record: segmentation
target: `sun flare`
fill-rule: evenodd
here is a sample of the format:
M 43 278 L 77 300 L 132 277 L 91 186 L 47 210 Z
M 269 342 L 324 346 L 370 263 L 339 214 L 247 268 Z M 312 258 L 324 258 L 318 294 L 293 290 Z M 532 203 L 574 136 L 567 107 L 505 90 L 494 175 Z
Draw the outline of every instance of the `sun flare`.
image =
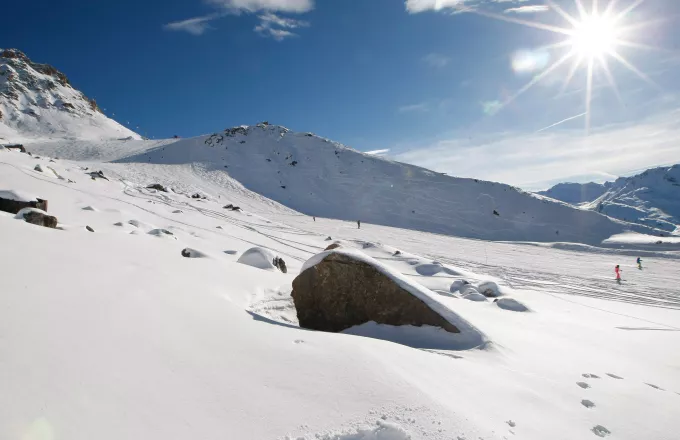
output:
M 570 41 L 572 48 L 576 55 L 583 57 L 591 58 L 600 57 L 611 52 L 615 49 L 617 40 L 617 31 L 615 23 L 609 18 L 592 15 L 585 18 L 574 26 L 573 32 Z
M 660 50 L 655 47 L 646 45 L 630 39 L 640 35 L 639 31 L 643 28 L 659 22 L 664 19 L 656 19 L 646 22 L 637 22 L 631 19 L 631 13 L 647 0 L 608 0 L 601 3 L 597 0 L 573 0 L 577 14 L 573 15 L 564 10 L 555 0 L 544 0 L 547 9 L 562 17 L 569 25 L 564 27 L 477 9 L 467 11 L 495 19 L 550 32 L 556 35 L 565 36 L 564 40 L 541 47 L 541 52 L 550 51 L 555 53 L 562 49 L 566 49 L 563 54 L 537 74 L 531 80 L 503 102 L 498 105 L 496 111 L 505 107 L 549 75 L 560 74 L 563 70 L 565 74 L 561 93 L 565 92 L 578 70 L 583 69 L 586 74 L 584 113 L 586 133 L 590 131 L 591 105 L 596 71 L 602 73 L 618 100 L 623 104 L 610 64 L 610 60 L 630 71 L 659 91 L 659 86 L 655 83 L 621 53 L 621 49 Z M 524 58 L 514 58 L 512 67 L 517 71 L 531 71 L 535 69 L 535 64 L 528 64 Z M 535 57 L 533 54 L 529 59 L 531 63 Z

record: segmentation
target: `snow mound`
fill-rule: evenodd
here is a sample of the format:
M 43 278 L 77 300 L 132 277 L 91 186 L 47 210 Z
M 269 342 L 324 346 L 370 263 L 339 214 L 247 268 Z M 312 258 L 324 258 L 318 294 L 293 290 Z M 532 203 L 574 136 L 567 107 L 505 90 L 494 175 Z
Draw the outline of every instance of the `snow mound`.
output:
M 0 190 L 0 198 L 22 202 L 30 202 L 37 201 L 37 197 L 29 193 L 23 191 L 11 190 Z
M 371 266 L 427 305 L 432 310 L 458 329 L 460 333 L 448 335 L 457 339 L 459 347 L 465 347 L 469 349 L 482 346 L 487 342 L 486 336 L 478 329 L 440 302 L 437 294 L 418 283 L 360 251 L 354 249 L 338 248 L 333 250 L 320 253 L 313 256 L 303 264 L 300 273 L 320 263 L 330 254 L 337 253 L 362 262 Z
M 177 240 L 177 236 L 176 238 L 173 233 L 166 229 L 159 228 L 157 229 L 153 229 L 147 233 L 150 235 L 162 238 L 169 238 Z
M 461 290 L 464 286 L 471 284 L 465 280 L 460 279 L 462 280 L 457 280 L 452 283 L 449 290 L 452 293 L 454 293 Z
M 501 294 L 499 287 L 495 282 L 491 281 L 480 283 L 477 287 L 478 291 L 487 297 L 492 297 L 494 298 L 500 296 Z
M 15 215 L 15 219 L 19 219 L 24 220 L 26 215 L 32 212 L 40 213 L 41 214 L 45 215 L 49 215 L 48 213 L 40 209 L 34 208 L 29 208 L 23 208 Z
M 413 439 L 410 433 L 399 425 L 395 423 L 380 420 L 376 422 L 376 427 L 357 428 L 349 432 L 318 434 L 314 437 L 319 440 L 409 440 Z
M 278 271 L 278 269 L 274 264 L 274 259 L 278 257 L 274 252 L 268 249 L 260 247 L 253 247 L 244 252 L 237 261 L 239 263 L 255 267 L 260 269 Z
M 431 264 L 426 263 L 422 264 L 415 265 L 415 269 L 418 274 L 425 276 L 433 276 L 439 273 L 443 272 L 450 275 L 457 275 L 456 272 L 440 264 Z
M 189 258 L 208 258 L 208 255 L 202 252 L 195 249 L 190 248 L 186 248 L 181 251 L 181 255 L 184 257 Z
M 527 312 L 531 310 L 519 301 L 512 298 L 501 298 L 497 300 L 496 299 L 495 303 L 498 307 L 502 309 L 507 310 L 518 312 Z

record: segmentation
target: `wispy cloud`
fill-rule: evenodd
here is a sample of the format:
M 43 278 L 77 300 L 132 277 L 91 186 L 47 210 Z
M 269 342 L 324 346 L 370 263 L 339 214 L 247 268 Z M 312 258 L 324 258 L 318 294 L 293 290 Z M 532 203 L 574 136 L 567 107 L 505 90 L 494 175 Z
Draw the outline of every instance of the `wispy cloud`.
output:
M 378 150 L 374 150 L 365 152 L 365 154 L 374 155 L 379 155 L 377 156 L 383 155 L 389 152 L 391 150 L 389 149 L 380 149 Z
M 309 23 L 305 21 L 282 17 L 270 12 L 265 13 L 265 14 L 258 16 L 260 23 L 254 29 L 257 33 L 263 36 L 272 38 L 278 41 L 282 41 L 286 38 L 297 36 L 298 35 L 288 29 L 294 29 L 302 27 L 308 27 Z
M 460 8 L 466 6 L 466 3 L 472 3 L 467 0 L 406 0 L 405 4 L 406 10 L 410 13 L 418 13 L 430 10 L 438 11 L 443 9 L 452 8 L 450 9 Z
M 219 18 L 222 14 L 211 14 L 205 16 L 192 18 L 184 20 L 169 23 L 164 25 L 164 29 L 172 31 L 182 31 L 194 35 L 201 35 L 211 28 L 210 23 L 213 19 Z
M 429 107 L 428 103 L 424 102 L 420 103 L 400 106 L 397 110 L 400 113 L 405 113 L 424 112 L 429 111 Z
M 465 136 L 439 140 L 412 148 L 405 152 L 390 155 L 396 160 L 411 163 L 456 176 L 480 178 L 512 184 L 528 189 L 544 189 L 559 181 L 570 180 L 583 181 L 584 176 L 603 175 L 626 175 L 633 170 L 657 166 L 661 164 L 680 163 L 680 150 L 677 146 L 677 140 L 680 136 L 680 109 L 667 114 L 654 116 L 637 124 L 625 124 L 593 129 L 589 136 L 585 136 L 582 129 L 554 131 L 520 135 L 504 134 L 478 139 L 469 139 Z
M 450 63 L 451 59 L 444 55 L 436 53 L 431 53 L 423 57 L 423 62 L 431 67 L 436 68 L 442 68 L 446 66 Z
M 193 35 L 201 35 L 211 28 L 210 22 L 226 15 L 233 15 L 263 13 L 258 16 L 259 24 L 253 29 L 256 33 L 280 41 L 297 35 L 291 29 L 310 26 L 308 22 L 285 17 L 275 13 L 301 14 L 311 11 L 315 6 L 314 0 L 203 0 L 215 8 L 217 12 L 211 14 L 165 24 L 163 28 L 167 30 L 188 32 Z
M 314 0 L 207 0 L 207 3 L 227 9 L 255 13 L 261 11 L 265 11 L 291 13 L 295 13 L 299 14 L 311 11 L 314 7 Z
M 547 12 L 550 11 L 550 7 L 546 5 L 527 5 L 511 8 L 505 9 L 503 13 L 510 14 L 508 13 L 521 14 L 526 14 Z

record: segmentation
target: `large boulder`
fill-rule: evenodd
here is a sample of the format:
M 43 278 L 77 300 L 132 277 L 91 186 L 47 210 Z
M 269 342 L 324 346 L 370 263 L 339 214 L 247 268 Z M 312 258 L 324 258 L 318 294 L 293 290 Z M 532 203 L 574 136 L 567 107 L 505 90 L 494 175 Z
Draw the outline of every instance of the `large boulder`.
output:
M 18 191 L 10 190 L 0 190 L 0 211 L 8 212 L 16 215 L 22 208 L 35 208 L 43 211 L 47 211 L 48 203 L 47 201 Z
M 58 221 L 56 217 L 48 215 L 46 212 L 39 209 L 33 208 L 23 208 L 16 214 L 15 218 L 22 219 L 28 223 L 51 228 L 57 228 Z
M 292 295 L 301 327 L 317 330 L 337 332 L 371 321 L 394 326 L 410 325 L 419 327 L 425 325 L 440 327 L 451 333 L 459 333 L 460 329 L 454 323 L 457 319 L 449 319 L 453 313 L 428 295 L 425 288 L 405 279 L 366 255 L 346 250 L 339 249 L 320 254 L 305 264 L 301 273 L 294 279 Z

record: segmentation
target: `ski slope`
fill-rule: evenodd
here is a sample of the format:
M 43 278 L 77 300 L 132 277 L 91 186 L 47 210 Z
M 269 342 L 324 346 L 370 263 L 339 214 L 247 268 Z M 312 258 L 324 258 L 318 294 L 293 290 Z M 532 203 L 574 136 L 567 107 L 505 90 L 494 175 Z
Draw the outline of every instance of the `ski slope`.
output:
M 304 215 L 255 193 L 222 171 L 201 167 L 201 160 L 171 164 L 126 160 L 119 163 L 79 162 L 0 150 L 0 189 L 49 199 L 49 213 L 58 217 L 61 229 L 40 228 L 0 212 L 0 241 L 7 250 L 0 255 L 3 272 L 0 309 L 0 438 L 81 439 L 330 439 L 334 440 L 475 439 L 675 439 L 680 428 L 680 351 L 671 349 L 680 343 L 680 243 L 642 250 L 620 236 L 615 249 L 563 243 L 520 244 L 482 241 L 377 225 L 363 218 L 361 230 L 352 222 Z M 338 335 L 299 329 L 290 296 L 291 282 L 306 262 L 333 241 L 372 257 L 424 289 L 443 306 L 483 332 L 489 342 L 478 349 L 454 350 L 456 342 L 426 328 L 393 328 L 367 324 Z M 529 311 L 517 312 L 488 301 L 475 301 L 458 290 L 463 279 L 476 286 L 489 281 L 499 284 L 503 297 L 525 305 Z M 288 274 L 259 269 L 238 262 L 240 256 L 254 246 L 264 247 L 286 260 Z M 171 159 L 182 146 L 203 157 L 196 140 L 165 146 Z M 157 181 L 175 189 L 167 193 L 144 188 Z M 623 284 L 614 283 L 613 265 L 623 266 Z M 87 172 L 101 169 L 110 180 L 92 180 Z M 408 168 L 404 165 L 379 162 L 364 166 Z M 115 148 L 140 149 L 138 142 L 120 143 Z M 644 270 L 633 268 L 636 255 L 643 255 Z M 199 258 L 181 257 L 185 248 L 191 248 Z M 241 205 L 241 212 L 222 209 L 228 203 Z M 190 198 L 195 191 L 208 198 Z
M 210 184 L 212 193 L 217 195 L 220 187 L 242 187 L 306 215 L 363 222 L 463 237 L 490 240 L 553 242 L 560 241 L 598 245 L 611 236 L 629 231 L 655 235 L 660 232 L 651 227 L 614 220 L 605 216 L 499 183 L 451 177 L 418 167 L 364 154 L 313 134 L 293 132 L 283 127 L 265 124 L 232 128 L 213 135 L 172 141 L 109 141 L 38 142 L 28 143 L 29 151 L 78 160 L 103 160 L 129 165 L 126 169 L 144 169 L 156 166 L 163 169 L 174 169 L 159 183 L 171 185 L 186 182 L 187 178 L 173 179 L 176 172 Z

